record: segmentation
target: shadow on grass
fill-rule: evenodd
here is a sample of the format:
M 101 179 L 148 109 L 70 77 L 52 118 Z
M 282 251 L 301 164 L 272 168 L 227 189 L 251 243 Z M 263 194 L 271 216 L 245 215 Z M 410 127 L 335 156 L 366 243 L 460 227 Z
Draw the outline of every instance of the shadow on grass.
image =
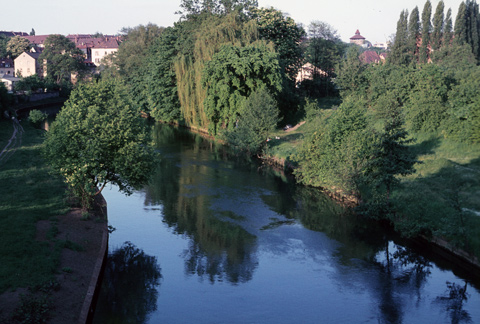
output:
M 464 250 L 480 258 L 480 217 L 475 213 L 480 211 L 480 203 L 477 198 L 480 191 L 480 178 L 479 173 L 480 157 L 465 165 L 460 165 L 445 158 L 426 161 L 422 167 L 426 176 L 404 180 L 401 187 L 395 191 L 392 197 L 394 203 L 397 207 L 398 214 L 395 220 L 395 227 L 401 232 L 412 237 L 419 234 L 444 238 L 456 247 Z

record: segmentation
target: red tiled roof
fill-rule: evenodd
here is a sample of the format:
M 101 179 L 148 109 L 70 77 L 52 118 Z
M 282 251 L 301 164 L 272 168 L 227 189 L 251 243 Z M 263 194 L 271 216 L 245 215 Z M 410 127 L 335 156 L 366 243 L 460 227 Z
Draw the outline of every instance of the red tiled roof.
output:
M 40 35 L 36 36 L 21 36 L 26 39 L 32 44 L 39 45 L 43 45 L 47 37 L 51 36 L 49 35 Z
M 350 40 L 360 40 L 360 39 L 364 40 L 366 38 L 362 36 L 361 36 L 359 31 L 358 28 L 354 36 L 351 37 Z
M 361 61 L 367 64 L 375 63 L 379 63 L 383 60 L 381 55 L 374 51 L 364 51 L 360 56 Z

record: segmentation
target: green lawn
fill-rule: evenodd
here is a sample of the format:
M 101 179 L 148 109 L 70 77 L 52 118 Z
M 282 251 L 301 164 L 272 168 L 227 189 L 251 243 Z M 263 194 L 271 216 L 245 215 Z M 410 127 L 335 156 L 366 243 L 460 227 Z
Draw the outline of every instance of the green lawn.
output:
M 0 153 L 7 144 L 12 135 L 13 129 L 12 123 L 10 122 L 9 122 L 4 121 L 0 122 Z
M 25 120 L 22 124 L 25 130 L 20 146 L 8 160 L 0 165 L 0 293 L 20 287 L 26 287 L 40 285 L 52 279 L 59 261 L 60 251 L 57 242 L 36 242 L 36 224 L 38 220 L 50 220 L 54 221 L 56 216 L 64 214 L 69 210 L 66 201 L 64 184 L 60 179 L 49 174 L 47 166 L 41 155 L 41 150 L 43 139 L 43 131 L 31 127 Z M 0 124 L 0 152 L 12 134 L 11 122 L 2 120 Z

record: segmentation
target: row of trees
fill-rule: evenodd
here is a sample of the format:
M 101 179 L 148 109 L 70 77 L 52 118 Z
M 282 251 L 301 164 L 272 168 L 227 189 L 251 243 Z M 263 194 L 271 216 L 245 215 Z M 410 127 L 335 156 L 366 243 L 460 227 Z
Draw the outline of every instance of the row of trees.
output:
M 53 167 L 63 175 L 74 193 L 82 199 L 82 204 L 88 207 L 107 182 L 114 182 L 127 192 L 144 181 L 151 170 L 151 154 L 147 140 L 133 115 L 143 112 L 151 115 L 157 120 L 183 123 L 189 126 L 207 129 L 214 135 L 220 135 L 234 145 L 254 153 L 260 151 L 269 133 L 275 128 L 281 118 L 293 115 L 298 107 L 298 95 L 295 85 L 296 74 L 303 61 L 303 49 L 300 45 L 305 33 L 293 20 L 274 9 L 258 9 L 256 1 L 242 0 L 222 1 L 206 0 L 186 1 L 181 3 L 182 17 L 173 27 L 161 28 L 151 24 L 123 30 L 124 39 L 117 54 L 111 58 L 111 64 L 102 66 L 101 80 L 90 84 L 79 85 L 65 105 L 47 136 L 46 153 Z M 55 64 L 47 70 L 61 80 L 68 65 L 79 56 L 58 35 L 47 42 L 42 57 Z M 337 36 L 328 41 L 339 42 Z M 323 47 L 317 44 L 317 50 Z
M 363 203 L 362 207 L 370 215 L 389 218 L 402 226 L 405 232 L 414 235 L 424 230 L 426 225 L 415 220 L 403 218 L 395 212 L 396 208 L 392 203 L 392 193 L 403 175 L 414 172 L 416 159 L 411 141 L 420 134 L 440 141 L 446 139 L 455 143 L 480 143 L 480 104 L 478 92 L 480 72 L 472 45 L 474 41 L 460 43 L 456 31 L 450 42 L 443 42 L 447 37 L 449 28 L 437 29 L 444 5 L 440 2 L 429 43 L 430 59 L 422 63 L 421 44 L 417 40 L 406 47 L 404 28 L 399 28 L 391 55 L 385 64 L 365 65 L 359 60 L 359 50 L 354 47 L 349 48 L 346 59 L 338 66 L 336 83 L 340 90 L 342 102 L 336 110 L 322 111 L 313 104 L 309 104 L 309 122 L 315 124 L 317 130 L 307 137 L 295 158 L 299 166 L 295 173 L 301 183 L 321 187 L 344 196 L 351 196 Z M 468 1 L 460 6 L 475 8 L 476 14 L 469 12 L 472 17 L 478 15 L 478 5 Z M 400 17 L 399 26 L 405 23 L 407 14 L 404 10 Z M 458 26 L 462 24 L 461 15 L 454 24 Z M 442 31 L 440 39 L 435 36 L 435 30 Z M 415 9 L 411 15 L 416 16 Z M 430 19 L 425 19 L 426 25 Z M 402 47 L 405 51 L 399 52 Z
M 439 1 L 432 19 L 432 4 L 429 0 L 425 3 L 421 15 L 417 6 L 409 14 L 406 9 L 401 12 L 396 31 L 394 44 L 390 56 L 390 61 L 395 64 L 402 64 L 404 65 L 420 63 L 426 63 L 430 61 L 441 61 L 444 55 L 452 51 L 462 51 L 462 47 L 466 47 L 473 53 L 476 60 L 480 63 L 480 46 L 479 42 L 480 28 L 480 20 L 478 4 L 474 1 L 468 0 L 460 4 L 454 25 L 452 21 L 452 11 L 450 7 L 445 14 L 445 6 L 443 1 Z
M 137 27 L 128 31 L 111 68 L 104 71 L 103 75 L 120 75 L 128 82 L 142 110 L 148 113 L 157 120 L 180 122 L 192 127 L 207 129 L 213 134 L 218 134 L 225 130 L 232 130 L 238 123 L 245 101 L 252 93 L 261 88 L 266 88 L 276 101 L 282 117 L 292 117 L 297 109 L 299 100 L 295 85 L 295 80 L 298 70 L 303 63 L 304 53 L 301 42 L 306 35 L 305 31 L 290 18 L 283 15 L 279 10 L 258 8 L 255 1 L 182 1 L 182 19 L 173 26 L 165 29 L 158 28 L 152 37 L 142 38 L 137 35 L 153 31 L 155 27 L 151 25 Z M 137 62 L 135 71 L 131 71 L 127 62 Z M 140 42 L 141 46 L 129 46 Z

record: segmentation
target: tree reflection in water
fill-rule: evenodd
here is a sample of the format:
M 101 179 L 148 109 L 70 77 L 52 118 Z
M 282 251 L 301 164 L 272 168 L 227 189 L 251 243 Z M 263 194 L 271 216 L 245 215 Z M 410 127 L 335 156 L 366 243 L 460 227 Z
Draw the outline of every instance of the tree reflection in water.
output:
M 104 324 L 113 323 L 119 324 L 128 323 L 133 323 L 137 324 L 146 323 L 148 319 L 148 315 L 157 309 L 157 301 L 158 293 L 157 288 L 160 284 L 161 274 L 161 270 L 155 257 L 147 255 L 130 242 L 125 242 L 122 247 L 109 254 L 107 260 L 100 298 L 97 304 L 95 319 L 95 323 L 100 323 Z
M 450 317 L 451 323 L 453 324 L 468 323 L 472 323 L 471 317 L 469 313 L 463 309 L 463 305 L 468 299 L 467 287 L 468 285 L 466 281 L 463 286 L 458 284 L 446 281 L 447 288 L 447 292 L 446 296 L 441 296 L 437 297 L 437 301 L 444 304 L 446 310 Z
M 408 292 L 417 296 L 417 301 L 421 300 L 421 289 L 431 272 L 432 264 L 425 258 L 409 248 L 402 247 L 394 243 L 387 240 L 385 243 L 385 250 L 377 254 L 373 263 L 377 265 L 380 271 L 380 276 L 378 276 L 379 285 L 378 298 L 380 314 L 383 322 L 390 323 L 399 323 L 403 322 L 403 312 L 401 299 L 396 297 L 403 292 Z

